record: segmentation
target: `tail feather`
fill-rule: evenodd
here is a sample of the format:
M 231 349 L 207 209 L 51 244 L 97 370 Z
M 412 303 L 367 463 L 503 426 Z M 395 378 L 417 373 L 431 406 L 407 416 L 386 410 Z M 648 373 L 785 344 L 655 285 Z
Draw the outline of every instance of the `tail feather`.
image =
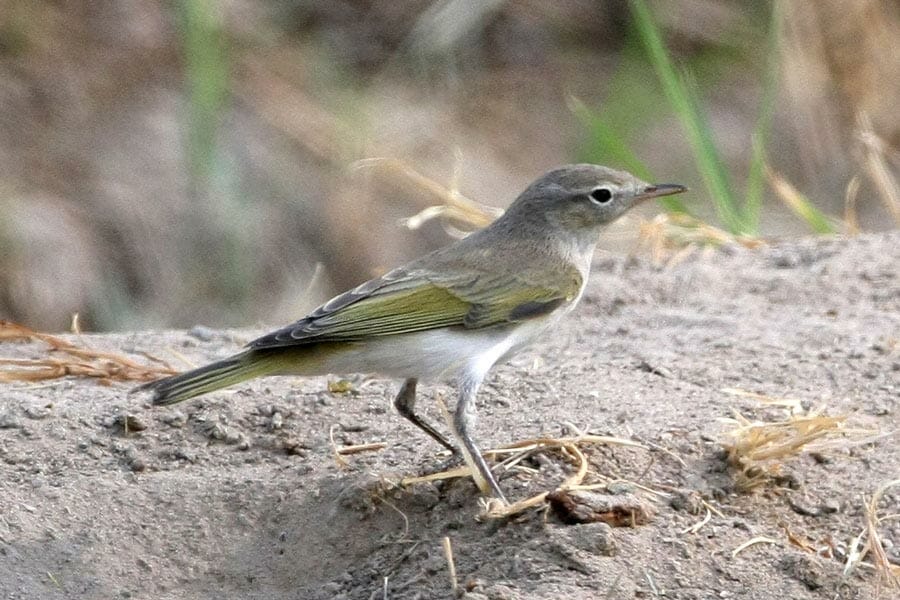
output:
M 280 363 L 272 356 L 252 350 L 234 356 L 196 369 L 139 386 L 135 391 L 149 391 L 153 393 L 152 402 L 157 405 L 167 405 L 176 403 L 254 378 L 270 374 L 278 370 Z

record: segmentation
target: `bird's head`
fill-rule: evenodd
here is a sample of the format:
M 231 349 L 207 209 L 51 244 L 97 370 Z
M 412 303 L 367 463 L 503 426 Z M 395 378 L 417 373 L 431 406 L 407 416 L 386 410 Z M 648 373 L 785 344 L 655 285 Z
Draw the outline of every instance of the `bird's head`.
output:
M 650 199 L 685 192 L 687 187 L 676 184 L 649 184 L 628 173 L 593 164 L 575 164 L 558 168 L 545 174 L 529 186 L 514 202 L 507 211 L 508 217 L 523 223 L 534 222 L 580 236 L 584 234 L 593 235 L 599 228 L 612 222 L 636 205 Z

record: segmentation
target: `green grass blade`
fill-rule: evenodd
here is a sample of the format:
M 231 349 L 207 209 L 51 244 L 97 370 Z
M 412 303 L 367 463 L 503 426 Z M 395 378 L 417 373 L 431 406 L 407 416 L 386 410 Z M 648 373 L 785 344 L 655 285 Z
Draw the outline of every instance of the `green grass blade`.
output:
M 695 156 L 698 168 L 715 205 L 720 218 L 730 232 L 740 234 L 751 233 L 731 188 L 727 172 L 714 145 L 710 128 L 701 115 L 695 94 L 676 69 L 662 41 L 660 33 L 644 0 L 629 0 L 639 35 L 649 58 L 661 82 L 665 93 L 684 129 Z
M 588 132 L 588 148 L 581 153 L 585 160 L 590 162 L 606 164 L 610 163 L 619 165 L 646 181 L 653 181 L 654 179 L 645 163 L 638 158 L 627 143 L 624 137 L 617 132 L 614 128 L 577 98 L 572 97 L 569 102 L 570 108 L 575 116 L 582 124 Z M 681 201 L 673 197 L 664 197 L 657 199 L 666 211 L 689 214 L 688 210 Z
M 210 0 L 184 0 L 181 4 L 182 37 L 186 78 L 189 91 L 189 118 L 187 140 L 190 169 L 195 185 L 205 187 L 216 168 L 218 148 L 218 130 L 228 95 L 228 62 L 226 54 L 226 42 L 221 24 L 215 14 L 218 6 Z
M 762 103 L 752 136 L 752 149 L 751 160 L 748 172 L 743 210 L 745 222 L 752 231 L 758 231 L 759 219 L 764 189 L 766 150 L 771 129 L 778 86 L 778 76 L 780 67 L 778 37 L 779 18 L 778 3 L 774 3 L 769 21 L 768 41 L 766 51 L 766 67 L 764 77 L 764 89 Z
M 569 102 L 571 111 L 582 125 L 587 129 L 589 137 L 584 159 L 592 162 L 617 164 L 645 180 L 650 178 L 650 172 L 646 165 L 630 148 L 623 136 L 619 135 L 610 124 L 605 121 L 580 100 L 572 97 Z

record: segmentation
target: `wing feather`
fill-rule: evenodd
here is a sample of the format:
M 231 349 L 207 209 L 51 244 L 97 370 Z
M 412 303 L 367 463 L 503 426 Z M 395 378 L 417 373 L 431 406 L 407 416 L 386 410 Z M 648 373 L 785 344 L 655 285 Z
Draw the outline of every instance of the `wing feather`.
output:
M 544 315 L 576 297 L 581 285 L 581 278 L 577 271 L 570 273 L 556 285 L 533 285 L 514 274 L 498 274 L 470 271 L 467 277 L 453 277 L 444 272 L 437 273 L 422 269 L 405 270 L 401 268 L 363 284 L 330 300 L 299 321 L 251 342 L 248 346 L 259 349 L 283 347 L 321 342 L 352 342 L 380 336 L 408 333 L 444 327 L 484 328 L 521 321 Z

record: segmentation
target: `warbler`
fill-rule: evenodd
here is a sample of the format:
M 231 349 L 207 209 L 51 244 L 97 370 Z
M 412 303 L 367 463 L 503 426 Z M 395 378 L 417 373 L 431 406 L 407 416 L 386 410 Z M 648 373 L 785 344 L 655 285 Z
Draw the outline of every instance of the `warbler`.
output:
M 573 164 L 549 171 L 524 190 L 498 219 L 485 228 L 333 298 L 302 319 L 250 342 L 244 350 L 224 360 L 141 386 L 138 390 L 151 390 L 156 405 L 169 405 L 259 376 L 370 373 L 404 380 L 393 403 L 399 413 L 456 455 L 458 448 L 415 412 L 417 382 L 421 380 L 454 382 L 458 395 L 453 418 L 453 434 L 480 490 L 505 502 L 504 495 L 476 443 L 473 432 L 476 392 L 490 369 L 548 331 L 552 333 L 559 319 L 574 309 L 584 292 L 599 231 L 641 201 L 686 191 L 683 185 L 645 183 L 629 173 L 591 164 Z

